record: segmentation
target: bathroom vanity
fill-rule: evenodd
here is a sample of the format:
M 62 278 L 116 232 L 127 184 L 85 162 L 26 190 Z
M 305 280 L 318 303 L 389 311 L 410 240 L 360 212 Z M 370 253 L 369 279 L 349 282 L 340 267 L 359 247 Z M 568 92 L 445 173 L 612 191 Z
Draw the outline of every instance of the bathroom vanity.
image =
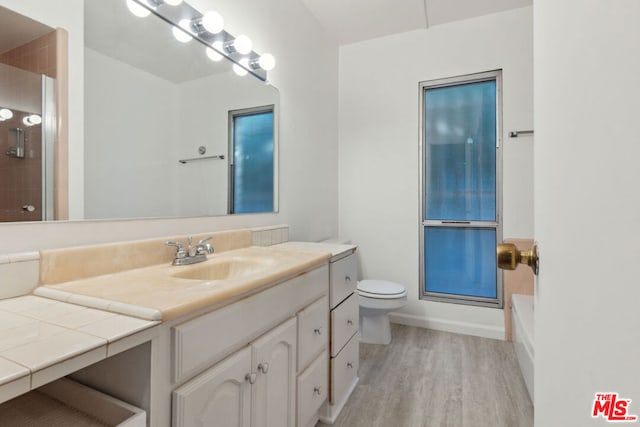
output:
M 228 244 L 229 236 L 214 235 L 214 244 L 229 249 L 215 254 L 206 261 L 192 266 L 178 267 L 163 263 L 104 274 L 110 267 L 101 263 L 100 258 L 107 264 L 113 259 L 113 245 L 106 245 L 93 254 L 94 270 L 102 272 L 100 276 L 89 276 L 86 269 L 62 273 L 44 264 L 55 260 L 55 265 L 64 266 L 67 258 L 81 255 L 73 251 L 92 252 L 95 248 L 78 248 L 50 254 L 43 253 L 41 279 L 48 286 L 39 286 L 34 293 L 39 296 L 22 297 L 66 306 L 71 298 L 84 309 L 148 322 L 154 332 L 143 336 L 134 330 L 127 338 L 131 344 L 110 356 L 107 349 L 101 357 L 59 372 L 58 378 L 68 374 L 78 382 L 116 397 L 146 411 L 147 425 L 162 427 L 192 426 L 204 421 L 207 426 L 224 419 L 225 425 L 252 426 L 314 426 L 319 418 L 319 410 L 329 396 L 329 355 L 330 253 L 273 247 L 267 248 L 247 246 L 247 236 Z M 136 242 L 117 246 L 121 257 L 129 251 L 135 251 L 151 242 Z M 146 294 L 147 306 L 138 306 Z M 57 379 L 52 376 L 42 383 Z M 136 335 L 144 339 L 135 342 Z

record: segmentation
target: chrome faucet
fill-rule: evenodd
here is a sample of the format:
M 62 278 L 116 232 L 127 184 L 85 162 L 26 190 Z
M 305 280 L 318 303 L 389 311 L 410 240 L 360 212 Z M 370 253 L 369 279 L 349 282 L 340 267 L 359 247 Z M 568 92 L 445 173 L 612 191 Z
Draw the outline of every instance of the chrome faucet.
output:
M 207 254 L 214 254 L 214 248 L 208 241 L 212 238 L 209 237 L 199 241 L 197 245 L 192 245 L 192 237 L 189 236 L 186 250 L 182 243 L 178 242 L 167 241 L 165 245 L 176 247 L 177 249 L 172 265 L 178 266 L 185 265 L 190 265 L 196 263 L 202 262 L 207 260 Z

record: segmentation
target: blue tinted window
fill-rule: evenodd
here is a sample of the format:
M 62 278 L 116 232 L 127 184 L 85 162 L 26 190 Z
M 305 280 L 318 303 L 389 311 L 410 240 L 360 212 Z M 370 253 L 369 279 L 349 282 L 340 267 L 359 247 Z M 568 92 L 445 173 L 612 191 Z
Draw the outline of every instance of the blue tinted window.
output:
M 424 257 L 426 282 L 429 292 L 489 298 L 497 298 L 496 241 L 496 229 L 426 227 L 424 239 L 425 243 Z
M 496 221 L 496 81 L 487 81 L 437 88 L 427 89 L 425 99 L 425 152 L 426 158 L 425 185 L 425 220 Z
M 274 118 L 273 111 L 234 116 L 233 121 L 233 204 L 232 209 L 233 213 L 248 213 L 273 212 L 274 208 Z

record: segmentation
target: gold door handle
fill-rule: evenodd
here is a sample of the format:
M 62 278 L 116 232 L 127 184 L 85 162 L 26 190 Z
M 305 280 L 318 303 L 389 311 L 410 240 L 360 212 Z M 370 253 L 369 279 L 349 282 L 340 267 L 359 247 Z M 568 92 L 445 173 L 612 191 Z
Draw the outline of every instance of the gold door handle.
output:
M 527 250 L 518 250 L 514 244 L 503 243 L 497 245 L 497 264 L 499 268 L 509 270 L 515 270 L 518 264 L 525 264 L 531 267 L 535 275 L 537 275 L 539 270 L 539 260 L 537 244 L 535 242 L 531 249 Z

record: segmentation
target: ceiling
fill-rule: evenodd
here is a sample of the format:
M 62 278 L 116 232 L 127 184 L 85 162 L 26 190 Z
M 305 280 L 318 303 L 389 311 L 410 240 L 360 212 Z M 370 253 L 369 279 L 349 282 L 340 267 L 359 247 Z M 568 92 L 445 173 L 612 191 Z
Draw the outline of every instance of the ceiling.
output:
M 397 33 L 427 28 L 445 23 L 476 17 L 531 5 L 533 0 L 302 0 L 315 17 L 330 35 L 340 44 L 347 44 Z

